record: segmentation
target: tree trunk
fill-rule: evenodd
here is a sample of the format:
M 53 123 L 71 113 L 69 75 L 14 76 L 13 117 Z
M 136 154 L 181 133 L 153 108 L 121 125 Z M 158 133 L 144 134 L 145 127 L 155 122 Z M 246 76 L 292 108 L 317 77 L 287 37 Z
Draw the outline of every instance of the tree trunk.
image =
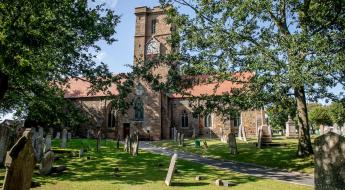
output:
M 2 101 L 6 92 L 8 89 L 8 82 L 9 78 L 8 75 L 5 74 L 0 71 L 0 101 Z
M 297 103 L 297 114 L 298 118 L 299 134 L 298 152 L 298 156 L 307 156 L 313 154 L 313 149 L 311 143 L 309 128 L 308 118 L 307 111 L 307 107 L 305 93 L 304 87 L 302 86 L 303 87 L 298 87 L 294 89 L 294 92 Z

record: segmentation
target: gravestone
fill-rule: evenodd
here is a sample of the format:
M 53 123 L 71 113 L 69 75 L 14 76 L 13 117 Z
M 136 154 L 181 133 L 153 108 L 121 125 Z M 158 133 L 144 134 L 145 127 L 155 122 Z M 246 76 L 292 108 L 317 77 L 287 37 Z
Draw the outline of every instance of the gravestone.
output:
M 260 126 L 260 128 L 262 132 L 261 138 L 261 142 L 262 144 L 271 143 L 272 141 L 272 137 L 270 127 L 267 125 L 264 125 Z
M 242 136 L 242 140 L 246 142 L 247 142 L 246 134 L 245 129 L 244 125 L 243 127 L 241 123 L 242 128 L 241 126 L 241 128 L 242 134 L 241 132 Z
M 139 137 L 138 133 L 135 133 L 132 137 L 131 143 L 132 143 L 131 147 L 132 151 L 132 156 L 136 156 L 138 155 L 139 141 Z
M 128 138 L 130 137 L 126 136 L 124 146 L 124 151 L 127 152 L 128 152 Z
M 67 141 L 70 141 L 72 138 L 72 134 L 73 133 L 69 132 L 67 134 Z
M 128 140 L 128 146 L 127 144 L 128 148 L 128 153 L 131 154 L 132 154 L 132 137 L 133 139 L 132 134 L 130 134 Z
M 176 168 L 176 163 L 178 155 L 175 153 L 172 157 L 169 167 L 165 181 L 166 185 L 169 186 L 171 185 L 171 183 L 173 176 L 174 173 Z
M 60 139 L 60 132 L 57 132 L 56 135 L 55 139 Z
M 8 149 L 10 148 L 11 140 L 10 141 L 11 132 L 10 128 L 6 126 L 0 126 L 0 163 L 2 164 L 4 162 L 6 155 Z
M 325 134 L 316 138 L 315 141 L 315 149 L 314 158 L 315 168 L 314 172 L 315 188 L 317 190 L 344 190 L 345 186 L 345 138 L 333 132 L 329 132 Z
M 298 134 L 295 126 L 295 122 L 292 120 L 290 116 L 288 116 L 288 121 L 286 123 L 286 132 L 285 136 L 289 138 L 293 138 L 298 137 Z
M 90 129 L 87 129 L 87 133 L 86 136 L 88 140 L 90 137 L 90 133 L 91 133 Z
M 236 138 L 234 133 L 230 133 L 228 136 L 228 140 L 229 150 L 231 154 L 236 155 L 238 153 L 237 148 Z
M 257 137 L 258 141 L 257 146 L 259 148 L 261 148 L 262 144 L 262 130 L 263 129 L 259 128 L 258 133 L 258 139 Z
M 203 148 L 207 149 L 208 148 L 207 141 L 205 139 L 203 142 Z
M 178 132 L 177 135 L 177 140 L 176 140 L 178 144 L 180 143 L 180 139 L 181 133 Z
M 61 146 L 59 147 L 63 148 L 66 148 L 67 136 L 67 129 L 63 129 L 62 134 Z
M 180 146 L 184 146 L 184 134 L 181 134 L 180 141 Z
M 44 147 L 44 153 L 49 152 L 47 151 L 51 150 L 51 135 L 49 134 L 47 134 L 45 139 L 44 142 L 45 142 Z
M 22 136 L 11 149 L 7 154 L 5 163 L 6 169 L 6 173 L 3 186 L 3 190 L 14 190 L 18 189 L 23 190 L 29 190 L 31 185 L 32 177 L 36 161 L 35 156 L 34 150 L 32 144 L 32 136 L 31 129 L 26 129 Z
M 34 141 L 33 146 L 36 158 L 37 161 L 41 161 L 43 157 L 44 141 L 43 136 L 39 136 L 42 134 L 39 130 L 39 133 L 35 133 L 38 134 L 38 137 L 36 134 L 36 138 L 35 139 L 31 139 Z
M 46 175 L 50 174 L 53 167 L 54 158 L 54 154 L 53 151 L 49 150 L 49 151 L 45 153 L 42 160 L 40 164 L 39 171 L 41 175 Z

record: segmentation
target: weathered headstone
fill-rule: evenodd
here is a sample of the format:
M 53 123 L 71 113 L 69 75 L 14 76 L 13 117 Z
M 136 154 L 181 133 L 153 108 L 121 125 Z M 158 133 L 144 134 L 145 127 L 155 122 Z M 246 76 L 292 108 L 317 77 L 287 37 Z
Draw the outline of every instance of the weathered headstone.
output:
M 345 138 L 337 134 L 332 132 L 328 132 L 328 133 L 321 136 L 315 139 L 315 150 L 314 157 L 315 169 L 314 173 L 315 187 L 316 190 L 345 190 Z
M 53 151 L 49 150 L 51 151 L 49 151 L 45 153 L 43 158 L 40 164 L 39 171 L 41 175 L 46 175 L 50 174 L 53 166 L 54 159 L 54 155 Z
M 139 141 L 139 137 L 138 133 L 135 133 L 132 137 L 132 141 L 131 139 L 132 147 L 131 145 L 132 151 L 132 156 L 136 156 L 138 155 Z
M 70 141 L 72 138 L 72 134 L 73 133 L 69 132 L 67 134 L 67 141 Z
M 11 147 L 9 147 L 11 143 L 10 142 L 10 136 L 11 132 L 9 127 L 5 126 L 0 126 L 0 163 L 2 164 L 4 161 L 6 156 L 7 150 Z
M 231 154 L 236 155 L 238 153 L 237 148 L 236 138 L 234 133 L 230 133 L 228 136 L 228 140 L 229 150 Z
M 26 129 L 22 136 L 11 149 L 7 154 L 5 163 L 6 169 L 6 173 L 3 186 L 3 190 L 14 190 L 18 189 L 23 190 L 28 190 L 30 189 L 33 172 L 36 161 L 34 151 L 31 140 L 32 136 L 31 129 Z
M 208 148 L 207 141 L 205 139 L 203 142 L 203 148 L 207 149 Z
M 128 140 L 128 153 L 131 154 L 132 154 L 132 149 L 133 151 L 132 146 L 132 141 L 133 143 L 132 139 L 132 137 L 133 139 L 132 134 L 130 134 Z
M 181 133 L 178 132 L 177 135 L 177 142 L 180 143 L 180 139 Z
M 184 146 L 184 134 L 181 134 L 180 141 L 180 146 Z
M 258 133 L 258 140 L 257 147 L 260 148 L 261 148 L 262 144 L 262 130 L 263 129 L 259 128 Z
M 262 130 L 261 140 L 262 142 L 261 141 L 262 144 L 271 143 L 272 141 L 272 137 L 270 127 L 267 125 L 262 125 L 261 127 L 260 125 L 260 129 Z
M 128 138 L 130 137 L 126 136 L 124 146 L 124 151 L 127 152 L 128 152 Z
M 61 146 L 59 147 L 63 148 L 66 148 L 67 136 L 67 129 L 63 129 L 62 134 Z
M 45 142 L 44 147 L 44 153 L 49 152 L 47 151 L 51 150 L 51 135 L 49 134 L 47 134 L 45 139 L 44 142 Z
M 172 157 L 168 171 L 165 181 L 166 185 L 169 186 L 171 185 L 171 183 L 175 169 L 176 169 L 176 163 L 178 155 L 176 154 L 175 153 Z
M 60 139 L 60 132 L 57 132 L 56 135 L 55 139 Z
M 198 181 L 205 179 L 205 178 L 206 177 L 202 176 L 198 175 L 200 176 L 196 176 L 195 180 Z
M 288 137 L 292 138 L 297 137 L 298 137 L 298 134 L 295 126 L 295 122 L 292 120 L 290 116 L 288 116 L 288 121 L 286 123 L 286 132 L 285 136 Z
M 43 136 L 40 136 L 41 132 L 39 132 L 35 139 L 31 139 L 34 141 L 33 146 L 36 158 L 37 161 L 41 161 L 42 157 L 43 159 L 44 143 Z

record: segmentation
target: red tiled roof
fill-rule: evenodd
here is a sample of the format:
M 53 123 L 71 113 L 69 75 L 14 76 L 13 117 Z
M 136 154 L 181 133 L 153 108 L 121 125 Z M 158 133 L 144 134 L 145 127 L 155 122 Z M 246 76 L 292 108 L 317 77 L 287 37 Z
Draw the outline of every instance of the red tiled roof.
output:
M 232 90 L 236 89 L 240 89 L 243 88 L 245 83 L 249 81 L 249 79 L 255 74 L 248 72 L 244 72 L 242 73 L 238 73 L 234 74 L 236 81 L 226 81 L 220 82 L 202 83 L 194 86 L 190 89 L 186 90 L 185 94 L 173 94 L 169 97 L 174 98 L 180 98 L 194 96 L 196 97 L 206 95 L 217 95 L 230 94 Z M 205 76 L 202 77 L 205 78 Z
M 102 92 L 100 91 L 96 93 L 91 94 L 89 93 L 91 89 L 91 83 L 87 81 L 73 78 L 74 79 L 70 79 L 68 83 L 68 86 L 64 87 L 63 89 L 65 93 L 64 97 L 67 98 L 73 98 L 92 97 L 102 97 L 109 96 L 108 92 L 112 94 L 113 95 L 118 95 L 119 93 L 115 85 L 112 85 L 112 86 L 108 88 L 107 92 Z
M 192 96 L 213 95 L 220 95 L 228 93 L 235 89 L 240 89 L 244 86 L 244 82 L 248 82 L 249 80 L 255 74 L 247 72 L 237 73 L 234 75 L 239 82 L 229 81 L 206 83 L 201 82 L 201 83 L 191 88 L 186 90 L 186 95 L 180 94 L 173 94 L 169 97 L 174 98 L 180 98 Z M 93 94 L 89 94 L 91 85 L 88 81 L 73 78 L 69 82 L 69 87 L 63 88 L 65 93 L 65 98 L 73 98 L 96 97 L 105 97 L 110 95 L 107 93 L 111 93 L 113 95 L 118 95 L 119 93 L 117 89 L 115 84 L 108 88 L 107 92 L 98 92 Z M 206 79 L 211 76 L 203 75 L 198 78 Z

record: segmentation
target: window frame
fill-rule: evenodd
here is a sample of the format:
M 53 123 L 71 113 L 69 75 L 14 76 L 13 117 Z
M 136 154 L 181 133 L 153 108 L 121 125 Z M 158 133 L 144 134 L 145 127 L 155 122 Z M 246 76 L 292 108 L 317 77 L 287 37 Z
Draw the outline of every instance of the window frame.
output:
M 209 114 L 207 114 L 204 119 L 204 124 L 205 128 L 212 128 L 213 126 L 213 118 L 211 113 Z
M 181 128 L 188 128 L 189 126 L 189 118 L 188 114 L 186 110 L 183 110 L 181 114 Z
M 144 121 L 144 104 L 141 98 L 137 97 L 139 98 L 136 98 L 136 99 L 133 106 L 134 112 L 134 120 L 137 121 Z
M 152 19 L 151 22 L 151 34 L 156 34 L 157 20 L 156 19 Z

